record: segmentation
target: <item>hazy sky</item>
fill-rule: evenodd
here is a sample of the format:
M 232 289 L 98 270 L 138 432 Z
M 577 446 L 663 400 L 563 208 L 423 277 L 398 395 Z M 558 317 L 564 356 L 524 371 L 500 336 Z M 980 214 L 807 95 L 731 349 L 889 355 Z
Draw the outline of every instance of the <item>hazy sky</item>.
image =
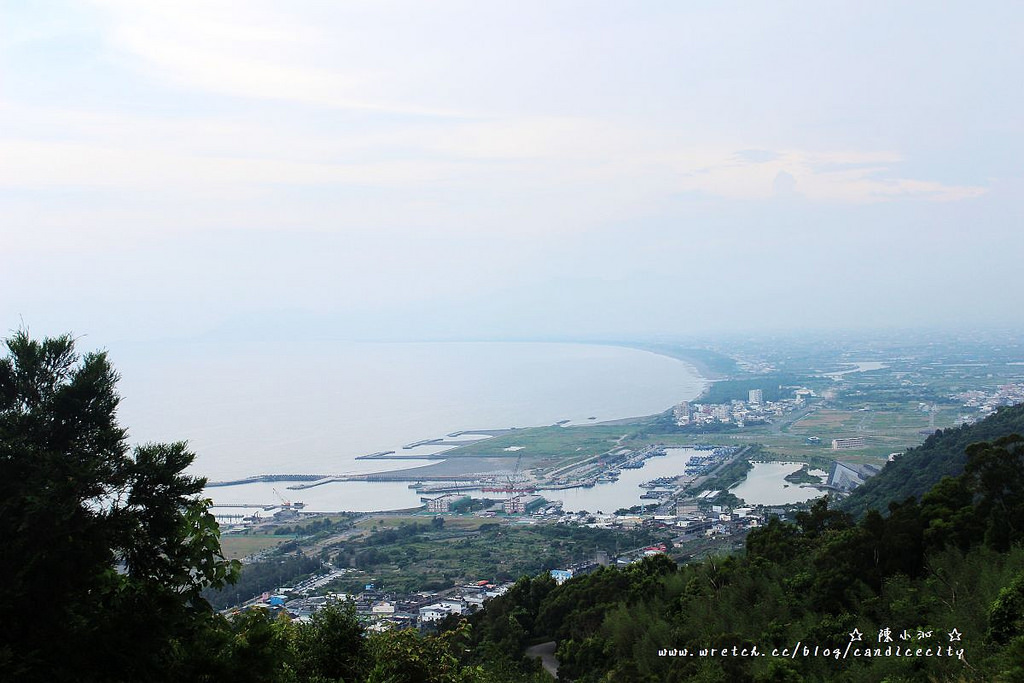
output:
M 122 0 L 65 3 L 16 1 L 0 3 L 0 324 L 5 332 L 24 323 L 35 331 L 86 333 L 96 341 L 334 333 L 352 337 L 634 336 L 805 327 L 1023 324 L 1021 275 L 1024 160 L 1024 6 L 1016 2 L 479 2 L 245 2 Z

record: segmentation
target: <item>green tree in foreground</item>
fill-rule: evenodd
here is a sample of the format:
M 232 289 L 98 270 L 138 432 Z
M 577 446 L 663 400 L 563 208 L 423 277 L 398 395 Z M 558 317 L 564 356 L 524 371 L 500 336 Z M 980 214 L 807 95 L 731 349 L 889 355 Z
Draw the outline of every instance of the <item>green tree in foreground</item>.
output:
M 172 678 L 190 639 L 207 626 L 211 611 L 199 591 L 208 586 L 223 586 L 238 569 L 221 554 L 218 528 L 205 501 L 197 497 L 206 482 L 183 473 L 194 457 L 184 443 L 146 445 L 130 449 L 116 415 L 118 376 L 103 353 L 77 354 L 70 335 L 37 341 L 20 331 L 6 341 L 8 355 L 0 360 L 0 479 L 7 489 L 0 503 L 0 534 L 5 546 L 0 556 L 0 669 L 4 676 L 22 680 L 158 680 Z
M 457 625 L 452 632 L 427 637 L 406 629 L 366 635 L 351 603 L 333 604 L 302 625 L 255 609 L 226 618 L 214 612 L 200 592 L 207 587 L 219 588 L 238 577 L 239 565 L 222 557 L 218 527 L 200 494 L 205 482 L 184 473 L 195 457 L 183 443 L 145 445 L 130 449 L 116 415 L 118 377 L 104 353 L 77 354 L 71 336 L 35 341 L 21 331 L 6 341 L 7 356 L 0 358 L 0 478 L 8 489 L 0 501 L 0 655 L 0 680 L 37 681 L 249 681 L 253 683 L 328 683 L 364 681 L 379 683 L 523 683 L 543 674 L 524 671 L 509 657 L 490 667 L 469 664 L 468 625 Z

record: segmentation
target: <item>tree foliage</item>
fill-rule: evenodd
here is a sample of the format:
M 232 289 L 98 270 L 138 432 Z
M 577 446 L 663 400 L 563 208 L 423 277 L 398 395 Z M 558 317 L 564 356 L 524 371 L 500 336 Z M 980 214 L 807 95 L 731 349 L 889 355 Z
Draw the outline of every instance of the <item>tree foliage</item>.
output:
M 220 586 L 231 579 L 236 566 L 221 556 L 218 527 L 199 494 L 205 482 L 183 473 L 194 457 L 184 443 L 143 445 L 130 450 L 126 432 L 116 420 L 118 376 L 104 353 L 78 354 L 70 335 L 37 341 L 21 331 L 6 341 L 8 354 L 0 362 L 0 476 L 9 490 L 0 502 L 0 532 L 6 547 L 0 557 L 0 620 L 4 632 L 0 647 L 0 671 L 25 680 L 111 680 L 129 678 L 157 680 L 168 677 L 182 639 L 188 639 L 211 609 L 199 594 L 206 586 Z
M 467 683 L 510 683 L 532 679 L 532 675 L 503 661 L 489 668 L 467 663 L 467 625 L 433 637 L 406 631 L 366 635 L 351 603 L 338 603 L 316 613 L 309 623 L 298 624 L 252 609 L 227 618 L 215 613 L 201 592 L 222 588 L 237 577 L 238 565 L 222 557 L 217 525 L 200 494 L 206 482 L 185 473 L 195 456 L 183 442 L 129 447 L 126 430 L 117 421 L 118 376 L 104 353 L 78 354 L 70 335 L 37 341 L 21 331 L 6 341 L 8 354 L 0 360 L 0 475 L 9 489 L 0 502 L 0 534 L 6 545 L 0 556 L 0 679 L 21 681 L 229 681 L 280 683 L 353 681 Z
M 218 528 L 200 495 L 204 482 L 185 473 L 194 456 L 183 443 L 130 446 L 117 418 L 117 375 L 103 353 L 77 354 L 70 336 L 37 341 L 20 332 L 7 340 L 8 355 L 0 361 L 0 470 L 9 492 L 0 502 L 0 530 L 6 546 L 0 556 L 0 677 L 32 681 L 224 680 L 278 683 L 357 681 L 387 682 L 502 683 L 545 680 L 537 664 L 522 657 L 527 644 L 556 639 L 561 678 L 579 681 L 732 681 L 1023 680 L 1024 672 L 1024 438 L 1005 431 L 976 444 L 970 437 L 990 433 L 993 425 L 938 434 L 921 451 L 963 444 L 962 466 L 915 496 L 892 499 L 882 513 L 871 508 L 857 519 L 824 499 L 796 516 L 795 524 L 774 519 L 748 535 L 746 553 L 680 566 L 660 555 L 620 570 L 605 568 L 556 586 L 550 577 L 524 578 L 467 621 L 453 618 L 432 636 L 408 630 L 366 634 L 351 603 L 332 604 L 301 625 L 254 609 L 227 618 L 213 612 L 201 591 L 232 581 L 238 568 L 221 555 Z M 837 662 L 826 658 L 666 657 L 667 648 L 783 648 L 799 641 L 826 647 L 847 643 L 854 628 L 870 635 L 890 627 L 929 635 L 925 645 L 944 644 L 945 629 L 958 628 L 969 660 L 889 658 Z M 378 535 L 382 553 L 425 529 L 411 528 Z M 1018 409 L 997 413 L 1001 426 L 1014 423 Z
M 1011 434 L 1024 434 L 1024 404 L 1001 408 L 977 424 L 938 430 L 928 437 L 921 446 L 907 449 L 903 455 L 888 463 L 880 473 L 855 490 L 840 506 L 858 518 L 870 509 L 885 510 L 889 502 L 913 497 L 920 498 L 945 476 L 956 477 L 962 473 L 967 461 L 967 447 L 974 443 L 990 442 Z
M 507 649 L 531 640 L 556 639 L 561 675 L 575 681 L 738 681 L 1017 680 L 1023 670 L 1018 656 L 1024 653 L 1024 547 L 1024 438 L 1012 435 L 968 446 L 962 474 L 941 480 L 919 503 L 913 498 L 889 503 L 885 516 L 872 509 L 858 522 L 824 498 L 796 516 L 794 524 L 774 518 L 748 535 L 745 555 L 710 558 L 702 562 L 678 567 L 662 558 L 643 562 L 623 571 L 604 569 L 548 589 L 539 603 L 525 580 L 473 619 L 478 646 L 483 652 L 495 642 Z M 928 634 L 925 646 L 950 646 L 946 632 L 958 628 L 969 666 L 955 657 L 929 660 L 886 657 L 838 662 L 823 658 L 756 658 L 664 657 L 657 653 L 674 648 L 743 648 L 757 644 L 762 652 L 803 642 L 826 647 L 845 646 L 855 628 L 872 637 L 886 629 Z M 511 614 L 522 629 L 509 632 L 505 626 Z

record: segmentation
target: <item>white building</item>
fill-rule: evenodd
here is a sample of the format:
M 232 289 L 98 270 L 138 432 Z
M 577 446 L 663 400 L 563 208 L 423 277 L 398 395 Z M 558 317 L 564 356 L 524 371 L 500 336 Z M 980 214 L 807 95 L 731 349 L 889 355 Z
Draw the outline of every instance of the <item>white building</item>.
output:
M 375 615 L 388 616 L 395 614 L 395 604 L 387 601 L 381 601 L 381 602 L 374 604 L 371 609 L 371 613 Z
M 427 501 L 427 511 L 431 513 L 442 513 L 449 512 L 453 504 L 468 497 L 468 496 L 449 493 Z
M 419 609 L 419 619 L 420 623 L 428 623 L 441 620 L 452 614 L 464 614 L 466 610 L 464 603 L 459 600 L 443 600 L 443 601 L 426 606 Z
M 521 496 L 516 496 L 503 501 L 503 511 L 507 514 L 511 515 L 514 514 L 524 514 L 526 510 L 526 500 Z

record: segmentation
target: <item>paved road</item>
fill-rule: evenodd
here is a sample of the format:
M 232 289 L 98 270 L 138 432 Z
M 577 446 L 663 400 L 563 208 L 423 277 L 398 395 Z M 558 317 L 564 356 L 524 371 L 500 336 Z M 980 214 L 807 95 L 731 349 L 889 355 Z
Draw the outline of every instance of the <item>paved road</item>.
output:
M 525 654 L 530 657 L 540 658 L 543 669 L 557 679 L 558 673 L 558 662 L 554 654 L 556 647 L 556 641 L 550 641 L 527 648 Z
M 800 410 L 785 416 L 782 420 L 774 421 L 771 426 L 771 434 L 778 435 L 784 432 L 788 432 L 788 428 L 816 410 L 817 405 L 812 405 Z

